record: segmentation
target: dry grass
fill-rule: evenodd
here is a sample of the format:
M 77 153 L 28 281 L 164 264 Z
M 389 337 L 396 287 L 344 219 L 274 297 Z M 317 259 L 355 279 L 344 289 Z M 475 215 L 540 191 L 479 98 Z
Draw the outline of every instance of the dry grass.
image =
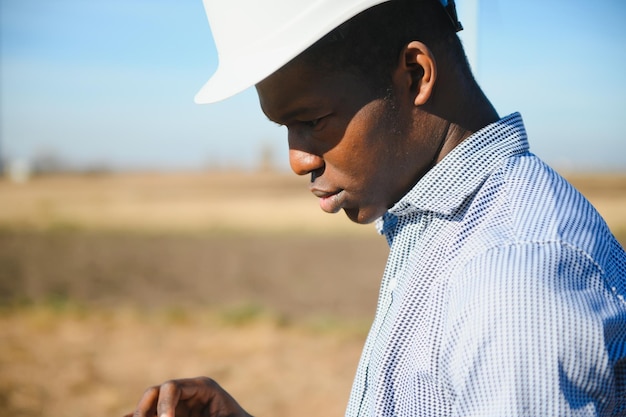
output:
M 0 241 L 0 275 L 5 271 L 5 283 L 16 283 L 31 288 L 43 288 L 44 306 L 10 307 L 0 319 L 0 415 L 53 417 L 121 415 L 129 411 L 147 386 L 172 378 L 205 375 L 213 376 L 255 415 L 282 416 L 342 415 L 363 341 L 365 326 L 313 316 L 309 320 L 266 317 L 266 307 L 246 303 L 226 309 L 219 299 L 235 301 L 244 294 L 281 298 L 286 311 L 307 310 L 308 304 L 301 301 L 305 293 L 331 293 L 330 307 L 339 294 L 331 276 L 317 282 L 303 276 L 296 280 L 288 262 L 276 262 L 281 256 L 312 263 L 310 270 L 331 269 L 340 275 L 347 267 L 315 260 L 332 252 L 321 236 L 375 236 L 372 228 L 353 225 L 343 217 L 321 214 L 315 199 L 306 190 L 306 180 L 289 175 L 271 174 L 183 174 L 116 174 L 97 176 L 46 176 L 21 185 L 0 180 L 0 228 L 7 230 Z M 230 277 L 222 294 L 210 294 L 212 309 L 202 308 L 197 299 L 208 292 L 217 275 Z M 355 302 L 366 300 L 373 310 L 375 282 L 366 283 L 368 296 L 350 293 Z M 348 245 L 349 258 L 363 256 L 360 247 L 340 238 L 334 246 Z M 312 245 L 288 239 L 296 232 L 321 239 Z M 208 236 L 228 236 L 229 243 L 216 248 Z M 384 255 L 367 257 L 381 261 L 371 276 L 381 274 Z M 179 303 L 186 295 L 196 300 L 191 308 Z M 279 236 L 264 243 L 259 235 Z M 70 308 L 77 298 L 85 308 Z M 144 283 L 142 288 L 124 285 L 134 282 Z M 291 278 L 291 285 L 279 285 L 279 281 Z M 14 287 L 18 300 L 26 293 Z M 289 252 L 300 248 L 316 254 Z M 168 294 L 178 302 L 174 305 L 168 304 Z M 177 280 L 176 268 L 186 279 Z M 105 306 L 93 307 L 106 298 Z M 268 285 L 258 288 L 260 278 Z M 261 247 L 272 255 L 261 255 Z M 203 256 L 201 248 L 212 252 Z M 83 295 L 96 295 L 97 301 Z
M 83 175 L 62 175 L 37 177 L 27 183 L 17 184 L 0 179 L 0 225 L 41 230 L 62 229 L 137 231 L 142 232 L 190 232 L 197 233 L 233 231 L 254 232 L 357 233 L 367 233 L 364 229 L 351 224 L 342 216 L 325 215 L 321 213 L 316 200 L 307 190 L 307 179 L 292 175 L 267 173 L 189 173 L 155 174 L 138 173 L 134 174 Z
M 363 338 L 363 332 L 339 326 L 329 330 L 284 326 L 268 318 L 259 317 L 234 325 L 206 312 L 162 314 L 147 316 L 134 311 L 70 311 L 39 307 L 18 310 L 0 316 L 0 327 L 3 341 L 0 345 L 0 414 L 15 417 L 39 416 L 54 417 L 120 416 L 130 411 L 148 385 L 183 376 L 212 375 L 254 415 L 277 416 L 317 416 L 321 409 L 326 416 L 342 416 Z

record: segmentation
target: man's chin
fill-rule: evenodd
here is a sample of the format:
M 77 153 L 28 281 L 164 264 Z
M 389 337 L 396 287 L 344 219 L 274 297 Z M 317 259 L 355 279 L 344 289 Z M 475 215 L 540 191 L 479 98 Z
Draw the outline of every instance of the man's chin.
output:
M 368 212 L 367 210 L 347 208 L 343 209 L 348 218 L 353 222 L 359 224 L 369 224 L 373 222 L 383 214 L 380 214 Z

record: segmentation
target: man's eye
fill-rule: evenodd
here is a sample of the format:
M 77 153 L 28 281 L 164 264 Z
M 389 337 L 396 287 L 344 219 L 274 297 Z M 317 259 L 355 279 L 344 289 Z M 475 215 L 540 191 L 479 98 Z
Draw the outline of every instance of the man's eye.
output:
M 315 128 L 318 125 L 321 120 L 321 117 L 320 119 L 316 119 L 308 121 L 301 122 L 306 126 L 311 128 Z
M 308 120 L 300 122 L 301 124 L 307 128 L 312 129 L 321 129 L 323 124 L 322 122 L 325 121 L 325 120 L 327 116 L 323 116 L 312 120 Z

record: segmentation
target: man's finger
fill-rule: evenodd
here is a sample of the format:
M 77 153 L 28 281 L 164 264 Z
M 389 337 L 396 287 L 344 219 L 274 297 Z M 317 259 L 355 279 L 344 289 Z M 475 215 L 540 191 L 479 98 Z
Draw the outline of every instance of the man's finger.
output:
M 183 390 L 189 391 L 189 388 L 185 389 L 187 385 L 186 380 L 172 380 L 164 383 L 160 386 L 157 405 L 156 406 L 156 410 L 158 414 L 158 417 L 175 417 L 175 411 L 183 393 Z M 192 397 L 187 391 L 184 399 L 188 399 Z
M 159 386 L 154 386 L 147 389 L 146 390 L 143 395 L 136 407 L 135 412 L 131 415 L 134 417 L 154 417 L 156 413 L 157 407 L 157 403 L 159 395 Z

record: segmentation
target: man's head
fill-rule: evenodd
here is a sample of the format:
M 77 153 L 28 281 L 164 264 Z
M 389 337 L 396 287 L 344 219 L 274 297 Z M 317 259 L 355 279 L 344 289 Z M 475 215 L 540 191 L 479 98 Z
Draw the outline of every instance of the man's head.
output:
M 411 189 L 423 175 L 476 127 L 493 118 L 495 113 L 474 82 L 461 45 L 455 33 L 458 29 L 442 5 L 443 0 L 316 0 L 302 10 L 293 7 L 292 0 L 267 0 L 274 13 L 280 13 L 279 4 L 289 8 L 301 26 L 280 22 L 280 31 L 268 26 L 246 45 L 251 54 L 231 57 L 231 70 L 239 83 L 252 78 L 249 73 L 270 73 L 256 84 L 261 106 L 268 118 L 288 128 L 291 168 L 299 175 L 311 175 L 311 191 L 320 198 L 320 207 L 329 213 L 344 210 L 350 219 L 359 223 L 368 223 L 379 217 Z M 283 43 L 291 45 L 291 39 L 281 37 L 276 48 L 268 47 L 260 52 L 251 46 L 288 29 L 295 36 L 318 31 L 318 26 L 328 25 L 328 20 L 337 23 L 313 38 L 319 39 L 284 61 L 302 42 L 296 41 L 286 53 Z M 199 95 L 210 99 L 234 90 L 234 86 L 216 87 L 219 76 L 207 84 Z M 309 22 L 302 16 L 317 13 L 325 15 L 320 22 Z M 335 16 L 321 6 L 337 7 Z M 272 62 L 285 62 L 274 68 Z
M 441 6 L 432 0 L 393 0 L 367 10 L 334 30 L 279 70 L 256 85 L 262 109 L 270 119 L 287 127 L 291 167 L 298 175 L 311 175 L 311 191 L 320 198 L 320 206 L 324 211 L 333 212 L 343 209 L 351 220 L 360 223 L 368 223 L 380 216 L 406 193 L 442 155 L 442 149 L 447 138 L 449 123 L 435 114 L 430 103 L 437 98 L 435 90 L 440 72 L 451 73 L 437 65 L 452 66 L 452 72 L 471 75 L 455 30 Z

